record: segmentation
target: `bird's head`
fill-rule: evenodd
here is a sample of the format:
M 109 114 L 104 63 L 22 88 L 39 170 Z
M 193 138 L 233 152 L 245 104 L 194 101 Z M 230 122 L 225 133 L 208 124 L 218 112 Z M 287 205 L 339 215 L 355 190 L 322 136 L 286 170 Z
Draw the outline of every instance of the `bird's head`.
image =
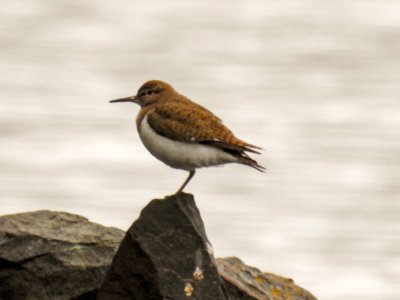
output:
M 131 102 L 139 104 L 142 107 L 158 102 L 163 99 L 165 99 L 167 95 L 171 94 L 175 94 L 177 93 L 171 85 L 162 81 L 156 80 L 152 80 L 143 84 L 139 89 L 136 95 L 109 101 L 112 103 L 119 102 Z

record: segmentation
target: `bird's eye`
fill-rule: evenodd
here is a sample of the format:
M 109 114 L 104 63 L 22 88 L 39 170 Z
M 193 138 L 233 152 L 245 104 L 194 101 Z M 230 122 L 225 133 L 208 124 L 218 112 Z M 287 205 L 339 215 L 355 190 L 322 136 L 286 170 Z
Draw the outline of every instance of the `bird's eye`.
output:
M 148 90 L 147 93 L 149 95 L 153 94 L 153 91 L 152 90 Z

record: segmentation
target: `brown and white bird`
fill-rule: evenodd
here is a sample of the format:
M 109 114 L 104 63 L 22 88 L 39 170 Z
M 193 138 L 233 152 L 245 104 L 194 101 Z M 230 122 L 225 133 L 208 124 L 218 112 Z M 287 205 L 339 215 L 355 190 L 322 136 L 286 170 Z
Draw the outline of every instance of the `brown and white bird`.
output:
M 141 109 L 137 116 L 136 123 L 139 135 L 143 143 L 152 155 L 166 164 L 173 168 L 189 171 L 189 175 L 185 181 L 176 193 L 180 193 L 185 187 L 194 175 L 197 168 L 212 166 L 230 163 L 237 163 L 250 166 L 264 173 L 265 168 L 248 156 L 247 152 L 261 154 L 256 150 L 261 148 L 238 139 L 227 127 L 223 125 L 222 121 L 210 111 L 177 92 L 170 84 L 156 80 L 152 80 L 145 83 L 139 88 L 137 95 L 110 101 L 111 102 L 132 102 L 140 105 Z

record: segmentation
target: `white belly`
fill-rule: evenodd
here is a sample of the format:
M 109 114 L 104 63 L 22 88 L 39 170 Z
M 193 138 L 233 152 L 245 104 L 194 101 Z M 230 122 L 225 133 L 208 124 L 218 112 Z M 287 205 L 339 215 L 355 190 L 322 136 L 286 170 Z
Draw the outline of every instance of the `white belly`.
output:
M 143 143 L 152 155 L 166 164 L 174 168 L 189 170 L 193 170 L 197 168 L 228 163 L 238 162 L 238 159 L 226 152 L 214 147 L 203 145 L 193 142 L 183 142 L 171 140 L 156 133 L 150 126 L 147 120 L 147 116 L 145 116 L 140 124 L 138 129 L 140 137 Z

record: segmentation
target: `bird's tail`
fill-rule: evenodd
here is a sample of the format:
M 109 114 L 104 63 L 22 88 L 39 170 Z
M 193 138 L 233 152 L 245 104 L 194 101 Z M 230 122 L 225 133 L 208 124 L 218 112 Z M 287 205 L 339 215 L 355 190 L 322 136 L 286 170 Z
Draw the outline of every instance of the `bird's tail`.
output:
M 241 153 L 241 154 L 239 157 L 239 163 L 252 167 L 257 170 L 261 172 L 265 172 L 266 170 L 266 168 L 260 165 L 253 159 L 245 153 Z

